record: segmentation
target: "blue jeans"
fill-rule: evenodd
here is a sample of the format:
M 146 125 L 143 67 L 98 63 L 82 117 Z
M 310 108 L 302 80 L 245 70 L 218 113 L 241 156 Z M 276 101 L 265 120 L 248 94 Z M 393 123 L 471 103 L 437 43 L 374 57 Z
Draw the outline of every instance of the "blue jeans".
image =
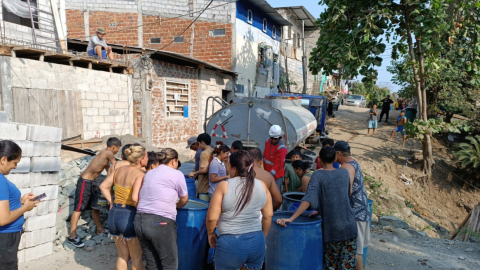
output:
M 130 239 L 136 237 L 134 226 L 134 220 L 137 210 L 135 207 L 127 205 L 123 207 L 119 204 L 113 204 L 112 208 L 109 213 L 108 220 L 108 225 L 109 231 L 111 236 L 122 236 L 126 239 Z
M 218 238 L 215 253 L 215 270 L 236 270 L 241 268 L 242 266 L 248 269 L 261 269 L 265 257 L 266 245 L 264 235 L 262 231 L 235 235 L 223 235 Z

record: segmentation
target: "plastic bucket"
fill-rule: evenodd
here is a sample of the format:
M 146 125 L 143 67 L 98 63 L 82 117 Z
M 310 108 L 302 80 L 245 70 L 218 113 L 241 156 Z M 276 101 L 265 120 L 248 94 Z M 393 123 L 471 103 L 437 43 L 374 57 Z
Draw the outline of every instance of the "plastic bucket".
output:
M 193 178 L 191 178 L 186 175 L 185 174 L 185 178 L 187 186 L 187 187 L 189 198 L 190 199 L 195 199 L 196 197 L 196 192 L 195 179 Z
M 282 195 L 283 199 L 282 208 L 282 210 L 286 211 L 290 211 L 291 207 L 292 207 L 293 203 L 301 203 L 302 198 L 305 196 L 305 193 L 301 192 L 287 192 Z
M 302 214 L 293 222 L 287 224 L 287 229 L 276 224 L 277 219 L 282 218 L 290 218 L 294 212 L 290 212 L 276 211 L 273 216 L 272 225 L 266 240 L 267 245 L 265 261 L 265 270 L 293 269 L 323 270 L 323 248 L 322 221 L 318 216 L 310 218 L 307 214 Z
M 366 247 L 364 247 L 363 253 L 362 258 L 363 256 L 363 267 L 365 267 L 367 262 L 368 254 L 368 246 Z M 372 212 L 372 210 L 373 200 L 368 199 L 368 201 L 370 212 L 369 226 L 371 229 Z
M 206 215 L 208 210 L 208 203 L 200 200 L 189 200 L 186 205 L 186 206 L 178 210 L 176 221 L 177 223 L 177 228 L 178 262 L 179 260 L 178 270 L 202 270 L 204 265 L 207 242 Z
M 295 202 L 297 203 L 292 203 L 290 207 L 291 208 L 287 210 L 289 211 L 294 212 L 297 210 L 301 203 Z M 307 210 L 303 212 L 306 214 L 311 214 L 313 211 L 314 210 L 310 211 Z

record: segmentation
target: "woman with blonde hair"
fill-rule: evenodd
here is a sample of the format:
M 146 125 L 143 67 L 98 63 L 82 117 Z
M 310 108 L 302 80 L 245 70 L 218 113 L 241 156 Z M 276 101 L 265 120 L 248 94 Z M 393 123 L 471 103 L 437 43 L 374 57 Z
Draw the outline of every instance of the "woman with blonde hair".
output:
M 158 154 L 158 160 L 160 165 L 146 174 L 139 196 L 138 210 L 135 219 L 135 231 L 141 243 L 146 260 L 146 269 L 178 270 L 178 259 L 176 222 L 177 208 L 181 208 L 185 206 L 188 200 L 188 192 L 184 175 L 181 171 L 177 170 L 178 166 L 178 153 L 173 149 L 167 148 L 161 150 Z
M 147 165 L 148 161 L 148 157 L 147 152 L 143 146 L 139 145 L 131 145 L 125 152 L 127 159 L 130 165 L 121 167 L 116 169 L 112 178 L 106 179 L 100 187 L 101 190 L 106 199 L 110 202 L 111 206 L 108 219 L 108 225 L 110 232 L 110 236 L 113 236 L 118 252 L 118 257 L 116 265 L 116 270 L 124 270 L 128 269 L 129 256 L 132 262 L 132 270 L 138 270 L 143 269 L 142 252 L 140 243 L 136 238 L 134 227 L 134 219 L 136 214 L 139 197 L 138 195 L 145 175 L 141 169 Z M 112 199 L 110 191 L 113 185 L 115 185 L 115 200 L 111 203 Z

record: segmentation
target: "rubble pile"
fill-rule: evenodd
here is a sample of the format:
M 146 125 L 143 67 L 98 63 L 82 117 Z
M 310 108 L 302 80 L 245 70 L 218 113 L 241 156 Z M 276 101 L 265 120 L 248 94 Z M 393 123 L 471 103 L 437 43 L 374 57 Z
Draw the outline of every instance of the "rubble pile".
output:
M 57 252 L 64 249 L 69 250 L 73 250 L 76 248 L 66 241 L 70 231 L 70 217 L 74 209 L 74 205 L 75 193 L 77 181 L 80 175 L 86 168 L 94 157 L 92 156 L 85 156 L 85 157 L 66 163 L 62 163 L 59 179 L 58 200 L 58 209 L 56 223 L 56 233 L 54 250 Z M 91 217 L 91 211 L 87 211 L 82 214 L 77 226 L 77 235 L 85 244 L 85 250 L 89 251 L 93 251 L 96 245 L 104 244 L 104 245 L 114 242 L 106 235 L 96 235 L 96 227 Z M 103 227 L 107 228 L 108 211 L 101 211 L 101 218 Z M 105 171 L 98 177 L 106 177 L 106 173 Z

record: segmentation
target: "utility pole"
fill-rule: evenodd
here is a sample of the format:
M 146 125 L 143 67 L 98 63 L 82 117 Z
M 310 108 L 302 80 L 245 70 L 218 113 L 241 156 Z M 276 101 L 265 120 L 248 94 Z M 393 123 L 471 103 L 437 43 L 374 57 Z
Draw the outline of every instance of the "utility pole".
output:
M 303 19 L 302 21 L 302 44 L 303 54 L 302 59 L 303 83 L 303 89 L 302 93 L 305 94 L 307 93 L 307 68 L 306 66 L 307 62 L 306 55 L 305 36 L 305 23 Z

